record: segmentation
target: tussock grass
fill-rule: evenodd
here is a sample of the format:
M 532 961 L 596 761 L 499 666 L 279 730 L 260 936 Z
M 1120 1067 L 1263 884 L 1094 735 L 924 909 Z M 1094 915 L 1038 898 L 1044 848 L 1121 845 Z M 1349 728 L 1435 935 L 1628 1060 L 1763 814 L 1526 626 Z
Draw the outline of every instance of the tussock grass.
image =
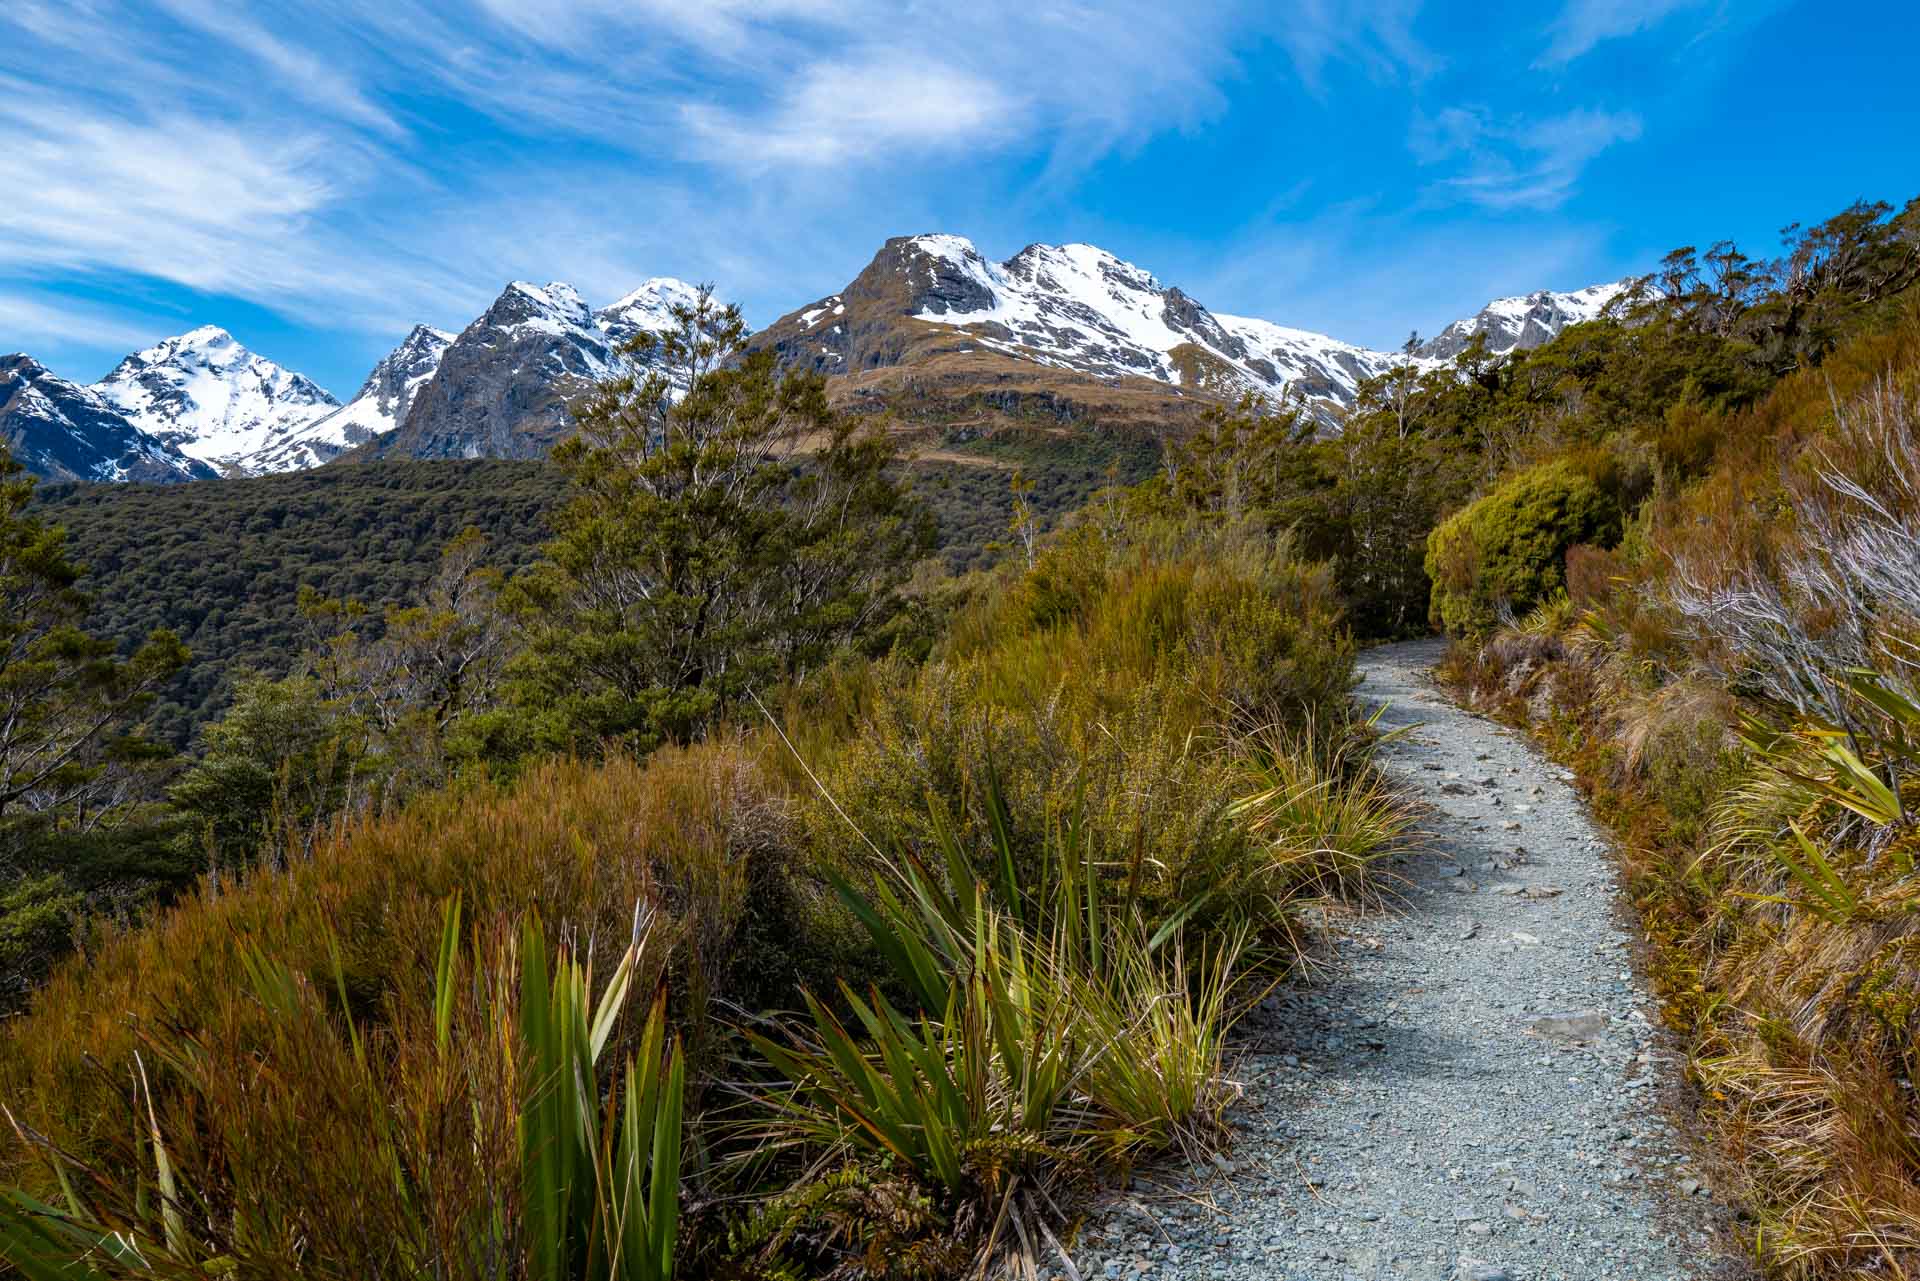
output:
M 1271 726 L 1255 735 L 1243 760 L 1248 789 L 1230 811 L 1261 844 L 1261 896 L 1278 905 L 1305 893 L 1345 897 L 1363 894 L 1377 886 L 1376 863 L 1406 846 L 1417 816 L 1412 801 L 1390 784 L 1372 763 L 1373 725 L 1368 722 L 1329 744 Z

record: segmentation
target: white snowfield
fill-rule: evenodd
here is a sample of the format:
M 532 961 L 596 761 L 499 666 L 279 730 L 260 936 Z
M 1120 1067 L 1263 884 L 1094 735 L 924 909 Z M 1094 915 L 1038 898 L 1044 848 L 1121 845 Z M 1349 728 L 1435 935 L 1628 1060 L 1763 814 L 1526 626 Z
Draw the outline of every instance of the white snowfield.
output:
M 248 350 L 221 327 L 202 326 L 127 357 L 92 389 L 139 428 L 169 442 L 182 453 L 218 467 L 231 467 L 335 410 L 340 403 L 312 381 Z
M 1350 405 L 1361 382 L 1408 359 L 1400 353 L 1376 350 L 1261 319 L 1213 313 L 1183 293 L 1164 287 L 1151 273 L 1091 244 L 1032 245 L 1005 263 L 990 262 L 967 238 L 943 233 L 914 237 L 911 243 L 926 256 L 929 279 L 914 285 L 958 284 L 966 294 L 986 296 L 985 304 L 960 310 L 937 297 L 914 314 L 920 319 L 967 330 L 984 346 L 1051 365 L 1112 378 L 1136 374 L 1181 387 L 1186 376 L 1174 349 L 1198 347 L 1227 368 L 1242 388 L 1278 399 L 1291 394 L 1326 408 Z M 1594 318 L 1626 285 L 1618 281 L 1567 293 L 1544 292 L 1496 300 L 1476 316 L 1456 322 L 1444 332 L 1464 339 L 1484 331 L 1495 353 L 1546 339 L 1567 325 Z M 1415 353 L 1414 364 L 1428 369 L 1446 363 L 1446 353 Z

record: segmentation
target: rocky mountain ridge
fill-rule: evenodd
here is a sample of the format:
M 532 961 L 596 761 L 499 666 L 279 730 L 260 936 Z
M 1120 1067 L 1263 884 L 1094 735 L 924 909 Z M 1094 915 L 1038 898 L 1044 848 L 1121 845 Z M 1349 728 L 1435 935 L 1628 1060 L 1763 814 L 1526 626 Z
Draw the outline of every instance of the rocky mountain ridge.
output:
M 963 237 L 937 233 L 891 239 L 844 289 L 788 313 L 751 337 L 749 347 L 772 349 L 782 367 L 818 371 L 844 407 L 891 410 L 906 420 L 949 430 L 1017 422 L 1160 428 L 1248 392 L 1297 402 L 1326 429 L 1335 429 L 1363 382 L 1408 358 L 1256 318 L 1214 312 L 1184 291 L 1092 244 L 1031 245 L 1004 262 L 992 262 Z M 620 348 L 638 333 L 667 327 L 672 306 L 693 303 L 699 290 L 672 277 L 655 277 L 607 307 L 594 310 L 572 285 L 515 281 L 458 334 L 418 324 L 375 368 L 345 406 L 310 380 L 248 350 L 224 330 L 206 325 L 129 356 L 80 399 L 59 382 L 67 427 L 23 400 L 0 424 L 10 438 L 34 435 L 35 471 L 61 478 L 188 478 L 202 473 L 254 474 L 381 458 L 539 457 L 572 430 L 567 400 L 581 388 L 624 367 Z M 1415 348 L 1411 359 L 1426 368 L 1446 364 L 1480 334 L 1494 354 L 1544 343 L 1567 325 L 1595 318 L 1623 290 L 1623 283 L 1497 299 Z M 75 432 L 100 436 L 92 452 L 72 443 Z
M 186 455 L 163 438 L 141 430 L 92 389 L 55 376 L 39 362 L 24 354 L 0 355 L 0 440 L 31 475 L 54 481 L 124 482 L 167 482 L 213 478 L 219 473 L 206 463 Z
M 543 456 L 572 429 L 567 399 L 596 380 L 622 372 L 624 359 L 644 366 L 652 357 L 644 353 L 623 357 L 620 348 L 641 331 L 660 332 L 673 324 L 669 307 L 694 303 L 699 289 L 678 279 L 657 276 L 611 305 L 595 312 L 572 286 L 558 281 L 543 286 L 512 281 L 491 306 L 451 341 L 393 429 L 364 444 L 350 458 L 519 458 Z

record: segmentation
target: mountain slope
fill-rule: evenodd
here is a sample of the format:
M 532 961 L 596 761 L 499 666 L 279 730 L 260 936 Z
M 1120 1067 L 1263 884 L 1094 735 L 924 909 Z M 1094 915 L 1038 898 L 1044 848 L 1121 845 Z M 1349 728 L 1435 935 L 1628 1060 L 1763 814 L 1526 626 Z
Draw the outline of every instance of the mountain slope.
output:
M 243 460 L 242 469 L 250 474 L 298 470 L 320 465 L 345 451 L 396 429 L 438 368 L 455 335 L 424 325 L 416 325 L 404 341 L 374 366 L 356 396 L 344 406 L 287 433 L 271 445 Z
M 890 410 L 915 421 L 963 431 L 1015 420 L 1042 427 L 1101 425 L 1146 427 L 1189 418 L 1201 405 L 1187 391 L 1152 376 L 1171 367 L 1163 352 L 1147 349 L 1127 328 L 1146 325 L 1145 299 L 1116 298 L 1111 305 L 1121 316 L 1069 310 L 1064 301 L 1041 297 L 1046 287 L 1019 289 L 1001 266 L 988 263 L 956 236 L 891 238 L 845 289 L 785 315 L 749 339 L 750 348 L 772 350 L 783 367 L 808 369 L 826 375 L 835 402 L 856 410 Z
M 1563 293 L 1542 290 L 1526 295 L 1493 300 L 1473 316 L 1454 322 L 1416 349 L 1418 357 L 1438 361 L 1450 360 L 1464 349 L 1475 335 L 1485 334 L 1489 352 L 1496 355 L 1542 345 L 1570 325 L 1596 320 L 1612 301 L 1626 292 L 1633 281 L 1626 279 Z
M 617 348 L 643 329 L 657 331 L 670 324 L 669 304 L 691 303 L 698 293 L 690 284 L 669 278 L 655 278 L 609 307 L 594 313 L 571 285 L 555 282 L 542 286 L 517 281 L 510 284 L 487 310 L 452 340 L 392 431 L 348 453 L 347 462 L 387 458 L 541 458 L 572 429 L 566 401 L 593 382 L 626 368 Z
M 338 401 L 312 381 L 248 350 L 223 328 L 203 326 L 128 356 L 92 389 L 138 427 L 188 455 L 227 470 L 243 470 L 242 460 L 273 447 L 340 406 Z
M 28 355 L 0 356 L 0 440 L 29 473 L 46 481 L 131 481 L 165 483 L 213 477 L 217 474 L 206 464 L 184 455 L 163 440 L 143 431 L 93 390 L 57 377 Z

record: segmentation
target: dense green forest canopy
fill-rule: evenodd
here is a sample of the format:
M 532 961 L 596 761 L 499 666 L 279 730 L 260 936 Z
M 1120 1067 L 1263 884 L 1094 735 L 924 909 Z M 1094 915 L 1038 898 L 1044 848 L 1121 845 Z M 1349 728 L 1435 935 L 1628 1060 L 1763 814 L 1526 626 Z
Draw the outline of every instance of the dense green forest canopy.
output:
M 546 531 L 546 514 L 564 491 L 564 478 L 543 464 L 489 460 L 391 463 L 173 486 L 62 485 L 40 488 L 35 510 L 67 531 L 69 553 L 86 569 L 80 584 L 93 601 L 90 627 L 126 646 L 160 626 L 176 631 L 193 656 L 153 709 L 154 733 L 181 748 L 189 745 L 194 727 L 225 709 L 238 672 L 282 676 L 308 642 L 296 603 L 302 586 L 332 598 L 354 598 L 377 607 L 416 599 L 432 573 L 445 543 L 468 526 L 480 529 L 490 542 L 489 559 L 506 570 L 527 564 Z
M 565 494 L 565 477 L 546 463 L 512 460 L 435 460 L 340 466 L 282 475 L 173 485 L 42 485 L 35 492 L 35 511 L 67 530 L 69 555 L 86 569 L 80 585 L 94 601 L 89 627 L 130 650 L 158 626 L 176 631 L 191 653 L 187 666 L 166 687 L 151 713 L 154 736 L 183 750 L 192 747 L 196 728 L 225 711 L 240 673 L 283 676 L 314 639 L 297 609 L 303 586 L 327 598 L 359 600 L 375 610 L 418 599 L 448 540 L 470 526 L 487 536 L 487 563 L 510 573 L 529 565 L 548 532 L 548 514 Z M 1153 443 L 1138 437 L 1013 435 L 941 441 L 912 464 L 916 495 L 934 514 L 940 560 L 951 571 L 985 567 L 997 557 L 1012 516 L 1011 478 L 1016 469 L 1034 483 L 1033 506 L 1048 518 L 1077 508 L 1110 477 L 1132 483 L 1153 470 L 1158 455 Z

